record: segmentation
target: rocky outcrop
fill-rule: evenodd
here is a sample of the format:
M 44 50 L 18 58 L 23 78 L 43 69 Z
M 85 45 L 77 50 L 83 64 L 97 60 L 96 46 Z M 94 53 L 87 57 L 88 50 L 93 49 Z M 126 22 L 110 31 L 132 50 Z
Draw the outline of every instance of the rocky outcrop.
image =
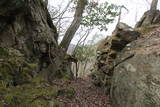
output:
M 64 88 L 58 87 L 57 82 L 55 83 L 49 80 L 57 80 L 59 79 L 65 84 L 69 83 L 72 79 L 70 75 L 66 73 L 66 69 L 60 70 L 55 71 L 57 72 L 47 73 L 50 74 L 52 78 L 45 79 L 43 74 L 46 74 L 47 70 L 45 71 L 41 71 L 37 77 L 36 73 L 38 64 L 27 61 L 23 54 L 19 51 L 15 49 L 11 48 L 0 48 L 0 107 L 18 107 L 16 106 L 23 107 L 40 107 L 38 106 L 47 107 L 59 107 L 59 100 L 55 99 L 59 96 L 70 96 L 70 99 L 74 94 L 74 90 L 71 88 Z M 68 61 L 66 62 L 64 61 L 61 68 L 68 68 Z
M 57 39 L 58 35 L 48 12 L 46 2 L 47 4 L 47 0 L 1 0 L 0 3 L 0 107 L 41 107 L 39 106 L 46 107 L 57 107 L 59 102 L 56 99 L 59 93 L 56 87 L 53 86 L 53 80 L 58 78 L 65 79 L 65 81 L 71 81 L 71 73 L 69 68 L 70 64 L 67 59 L 65 60 L 63 51 L 58 46 Z M 61 91 L 61 89 L 58 90 Z
M 56 41 L 58 34 L 56 33 L 56 29 L 53 24 L 47 9 L 47 6 L 43 0 L 31 0 L 33 1 L 28 0 L 22 1 L 24 0 L 12 0 L 8 1 L 2 0 L 0 3 L 0 47 L 3 48 L 13 48 L 18 50 L 24 54 L 28 60 L 32 61 L 37 61 L 38 58 L 41 64 L 42 61 L 47 64 L 50 62 L 48 56 L 49 58 L 49 50 L 52 51 L 52 50 L 56 51 L 57 47 L 58 47 L 57 40 Z M 54 53 L 50 52 L 51 56 L 55 57 Z M 47 61 L 43 60 L 46 59 Z M 43 67 L 43 65 L 40 66 Z
M 92 78 L 94 79 L 94 83 L 99 86 L 102 86 L 105 90 L 110 96 L 112 101 L 112 106 L 115 107 L 159 107 L 160 105 L 159 101 L 160 97 L 159 95 L 160 89 L 160 83 L 159 85 L 160 77 L 159 71 L 160 63 L 159 64 L 160 49 L 159 47 L 160 41 L 159 37 L 160 33 L 160 28 L 158 24 L 154 25 L 149 25 L 147 26 L 134 29 L 134 31 L 129 27 L 120 25 L 120 29 L 116 29 L 113 33 L 111 37 L 106 38 L 106 40 L 102 41 L 98 49 L 97 62 L 95 65 L 96 70 L 97 71 L 92 74 Z
M 137 40 L 127 45 L 123 51 L 117 56 L 116 63 L 122 62 L 114 69 L 114 73 L 112 81 L 111 96 L 113 102 L 112 103 L 113 107 L 159 107 L 160 105 L 160 74 L 159 70 L 160 66 L 160 50 L 159 46 L 160 42 L 160 27 L 156 28 L 158 29 L 151 30 L 153 31 L 149 33 L 148 34 L 143 36 Z M 133 56 L 129 58 L 123 62 L 123 58 L 124 59 L 129 56 Z
M 6 49 L 12 48 L 17 50 L 24 55 L 26 61 L 33 63 L 37 63 L 38 67 L 37 72 L 46 71 L 46 75 L 52 75 L 48 73 L 55 72 L 62 71 L 69 69 L 64 67 L 63 63 L 67 63 L 64 60 L 64 55 L 65 57 L 63 50 L 58 47 L 57 38 L 58 36 L 56 28 L 53 24 L 49 13 L 48 13 L 46 1 L 44 0 L 11 0 L 7 1 L 5 0 L 1 0 L 0 3 L 0 47 Z
M 150 10 L 146 12 L 145 12 L 141 19 L 140 20 L 135 26 L 135 28 L 149 26 L 147 25 L 160 24 L 160 11 L 158 10 Z
M 117 27 L 113 33 L 111 37 L 107 37 L 99 46 L 97 50 L 97 61 L 95 65 L 95 72 L 91 75 L 94 80 L 94 82 L 95 84 L 103 87 L 107 93 L 108 95 L 110 90 L 111 85 L 111 81 L 113 74 L 113 70 L 116 65 L 115 64 L 115 60 L 117 56 L 117 55 L 126 45 L 132 41 L 136 40 L 137 38 L 138 36 L 139 38 L 140 33 L 133 31 L 133 29 L 127 25 L 123 23 L 120 23 Z

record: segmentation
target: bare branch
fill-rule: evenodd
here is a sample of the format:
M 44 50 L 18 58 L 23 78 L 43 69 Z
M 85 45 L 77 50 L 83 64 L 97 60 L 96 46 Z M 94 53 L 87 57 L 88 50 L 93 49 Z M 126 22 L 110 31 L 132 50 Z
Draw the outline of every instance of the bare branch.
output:
M 59 19 L 58 20 L 55 25 L 57 26 L 58 24 L 61 20 L 63 16 L 66 12 L 68 9 L 70 5 L 73 1 L 74 0 L 70 0 L 65 8 L 62 12 L 63 13 L 61 13 L 57 16 L 55 17 Z
M 88 29 L 87 30 L 79 40 L 76 45 L 74 49 L 73 54 L 74 54 L 80 44 L 83 43 L 85 43 L 86 40 L 89 35 L 91 30 L 93 29 L 90 28 Z M 83 44 L 83 45 L 84 45 L 85 44 Z
M 148 3 L 147 4 L 151 5 L 151 4 L 148 0 L 144 0 Z

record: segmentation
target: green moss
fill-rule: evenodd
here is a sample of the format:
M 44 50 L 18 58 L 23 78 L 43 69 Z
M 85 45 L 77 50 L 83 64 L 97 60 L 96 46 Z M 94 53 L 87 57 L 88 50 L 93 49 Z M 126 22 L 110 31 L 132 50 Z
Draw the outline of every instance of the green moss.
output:
M 59 71 L 56 71 L 52 73 L 52 76 L 58 79 L 59 79 L 63 78 L 63 72 Z
M 7 87 L 9 88 L 4 87 L 0 82 L 0 104 L 3 100 L 4 102 L 5 103 L 1 105 L 12 107 L 48 107 L 50 103 L 56 101 L 54 100 L 58 95 L 58 89 L 52 86 L 51 86 L 40 78 L 36 78 L 28 84 L 20 85 L 19 85 L 15 87 Z M 57 103 L 55 103 L 56 105 L 57 105 Z
M 24 55 L 19 51 L 15 49 L 10 48 L 9 50 L 8 48 L 8 52 L 9 56 L 10 56 L 23 57 Z
M 1 48 L 0 49 L 0 58 L 3 58 L 8 57 L 8 53 L 5 49 Z
M 68 81 L 72 80 L 72 76 L 70 74 L 66 73 L 63 74 L 63 79 L 67 81 Z
M 33 78 L 31 82 L 32 82 L 32 84 L 36 86 L 37 85 L 42 85 L 43 83 L 47 83 L 46 82 L 43 78 L 37 77 L 35 78 Z
M 0 100 L 0 107 L 5 107 L 2 100 L 1 102 Z
M 42 99 L 39 99 L 35 101 L 31 104 L 31 107 L 48 107 L 49 105 L 50 104 L 46 101 Z
M 29 99 L 33 98 L 32 97 L 28 95 L 20 93 L 16 91 L 16 92 L 11 93 L 7 94 L 4 98 L 6 103 L 6 105 L 8 105 L 12 107 L 27 107 L 27 103 L 29 103 L 28 100 Z
M 62 79 L 66 81 L 69 81 L 73 79 L 72 75 L 67 72 L 63 71 L 56 71 L 52 73 L 52 77 L 54 77 L 54 79 Z
M 54 101 L 50 101 L 49 104 L 50 107 L 59 107 L 60 103 L 58 100 L 52 100 Z
M 97 72 L 92 72 L 90 75 L 91 79 L 92 77 L 93 83 L 93 84 L 99 87 L 101 87 L 103 85 L 105 76 L 103 73 L 96 71 Z
M 68 98 L 73 98 L 75 93 L 74 89 L 70 88 L 62 89 L 57 89 L 56 87 L 52 86 L 43 78 L 39 77 L 34 77 L 33 79 L 33 74 L 36 68 L 37 68 L 37 64 L 27 62 L 25 59 L 23 54 L 17 50 L 13 49 L 0 49 L 0 59 L 3 58 L 4 60 L 0 62 L 0 107 L 4 107 L 2 106 L 9 107 L 49 107 L 50 105 L 54 105 L 51 107 L 58 107 L 60 103 L 56 100 L 57 96 L 64 96 Z M 58 71 L 53 73 L 54 77 L 62 79 L 66 81 L 66 82 L 70 82 L 71 78 L 70 76 L 71 75 L 66 72 L 60 72 Z
M 58 96 L 63 96 L 69 98 L 73 98 L 75 94 L 75 90 L 72 88 L 61 88 L 63 89 L 59 89 L 58 92 Z
M 30 70 L 32 69 L 25 67 L 27 66 L 21 66 L 17 64 L 15 63 L 17 62 L 11 61 L 7 62 L 0 63 L 0 68 L 1 68 L 0 72 L 0 76 L 1 80 L 2 81 L 7 84 L 14 85 L 22 84 L 27 82 L 31 79 Z
M 0 52 L 3 54 L 0 54 L 0 58 L 4 58 L 3 59 L 0 63 L 0 82 L 2 82 L 7 85 L 15 85 L 27 83 L 31 80 L 34 73 L 34 70 L 37 66 L 37 64 L 31 64 L 25 61 L 24 55 L 19 52 L 18 50 L 12 49 L 4 49 L 0 48 Z

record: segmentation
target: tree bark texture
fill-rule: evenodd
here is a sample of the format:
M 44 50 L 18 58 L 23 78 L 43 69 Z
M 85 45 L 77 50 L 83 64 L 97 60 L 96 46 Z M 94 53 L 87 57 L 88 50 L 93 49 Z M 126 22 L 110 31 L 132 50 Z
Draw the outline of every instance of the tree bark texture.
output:
M 152 1 L 151 5 L 150 10 L 157 10 L 158 0 L 152 0 Z
M 62 41 L 60 45 L 64 50 L 66 53 L 67 51 L 67 50 L 71 41 L 73 38 L 76 32 L 80 25 L 82 19 L 82 15 L 85 8 L 86 3 L 87 5 L 87 0 L 78 0 L 78 1 L 75 13 L 74 18 L 71 24 L 67 30 Z

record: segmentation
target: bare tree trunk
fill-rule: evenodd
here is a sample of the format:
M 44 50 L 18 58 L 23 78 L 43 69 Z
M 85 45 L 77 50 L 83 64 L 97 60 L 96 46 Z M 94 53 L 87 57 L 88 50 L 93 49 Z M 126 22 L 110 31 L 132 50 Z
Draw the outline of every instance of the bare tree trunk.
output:
M 152 1 L 151 5 L 150 10 L 156 10 L 157 8 L 158 0 L 152 0 Z
M 88 29 L 87 30 L 84 35 L 80 38 L 75 47 L 73 52 L 71 53 L 74 55 L 78 48 L 78 46 L 82 44 L 83 42 L 83 46 L 86 40 L 89 35 L 89 34 L 92 29 L 90 28 Z M 82 41 L 82 39 L 83 39 L 83 40 Z
M 74 18 L 71 24 L 67 30 L 62 41 L 60 45 L 64 50 L 66 53 L 67 51 L 67 50 L 71 41 L 73 38 L 76 32 L 80 25 L 82 19 L 82 15 L 85 8 L 86 3 L 87 5 L 87 0 L 78 0 L 78 1 L 75 13 Z
M 63 16 L 66 12 L 68 9 L 70 5 L 73 1 L 74 0 L 70 0 L 67 5 L 62 12 L 62 14 L 61 12 L 59 16 L 58 14 L 59 18 L 55 25 L 56 26 L 60 23 Z M 55 18 L 51 19 L 54 20 L 54 19 Z

